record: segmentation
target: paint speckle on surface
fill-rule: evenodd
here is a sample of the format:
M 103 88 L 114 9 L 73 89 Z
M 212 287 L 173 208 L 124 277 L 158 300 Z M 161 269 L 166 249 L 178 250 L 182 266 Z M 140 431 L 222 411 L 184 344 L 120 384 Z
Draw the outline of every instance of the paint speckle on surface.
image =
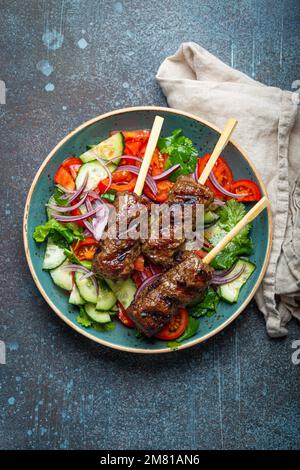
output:
M 121 2 L 117 2 L 113 5 L 115 6 L 113 7 L 115 12 L 121 14 L 123 11 L 123 4 Z
M 8 400 L 8 404 L 12 406 L 13 405 L 14 405 L 16 401 L 15 397 L 10 397 Z
M 10 342 L 9 342 L 7 346 L 8 346 L 9 351 L 17 351 L 19 347 L 18 343 L 16 341 L 12 341 Z
M 128 89 L 129 87 L 129 83 L 128 82 L 124 82 L 122 85 L 124 89 Z
M 39 71 L 44 75 L 48 77 L 49 76 L 50 76 L 54 69 L 54 67 L 49 63 L 50 62 L 46 60 L 42 60 L 38 62 L 36 66 Z
M 63 105 L 65 106 L 62 106 L 62 108 L 64 111 L 67 110 L 67 106 Z
M 63 34 L 59 32 L 54 29 L 55 30 L 49 31 L 47 31 L 43 34 L 42 39 L 45 46 L 50 50 L 55 50 L 59 49 L 62 45 L 64 40 L 64 38 Z
M 30 436 L 32 435 L 32 430 L 28 429 L 30 430 L 27 430 L 27 435 Z
M 46 84 L 45 89 L 47 92 L 51 92 L 54 91 L 55 87 L 55 85 L 51 83 L 47 83 L 49 84 Z
M 81 38 L 78 42 L 78 44 L 77 42 L 79 48 L 81 49 L 85 49 L 88 45 L 87 41 L 83 38 Z

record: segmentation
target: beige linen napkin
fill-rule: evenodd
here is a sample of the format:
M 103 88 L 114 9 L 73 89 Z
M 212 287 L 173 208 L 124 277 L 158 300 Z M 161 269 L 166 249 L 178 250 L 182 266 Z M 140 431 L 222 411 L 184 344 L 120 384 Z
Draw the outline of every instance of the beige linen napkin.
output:
M 157 74 L 157 79 L 171 107 L 194 113 L 222 128 L 229 117 L 235 117 L 239 122 L 234 134 L 234 139 L 239 142 L 246 151 L 263 178 L 271 203 L 274 227 L 273 244 L 269 265 L 263 281 L 255 297 L 258 305 L 265 317 L 268 333 L 275 338 L 287 334 L 286 325 L 293 315 L 300 320 L 300 153 L 300 115 L 297 105 L 297 94 L 264 85 L 229 67 L 207 51 L 195 43 L 183 43 L 174 56 L 167 58 L 160 67 Z

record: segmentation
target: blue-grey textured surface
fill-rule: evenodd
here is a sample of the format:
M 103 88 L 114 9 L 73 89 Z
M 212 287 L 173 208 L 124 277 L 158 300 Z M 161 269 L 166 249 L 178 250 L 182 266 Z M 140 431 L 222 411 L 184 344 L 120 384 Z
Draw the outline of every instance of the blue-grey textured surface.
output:
M 2 0 L 0 4 L 0 80 L 6 81 L 7 105 L 0 104 L 1 137 L 0 141 L 2 202 L 1 206 L 2 238 L 0 257 L 2 266 L 0 340 L 5 341 L 7 349 L 6 365 L 0 365 L 0 448 L 144 448 L 148 449 L 267 448 L 300 448 L 299 368 L 291 363 L 292 341 L 300 338 L 300 324 L 290 323 L 288 338 L 275 341 L 267 337 L 261 316 L 253 302 L 237 321 L 216 338 L 203 345 L 178 353 L 157 357 L 134 356 L 101 347 L 76 334 L 56 317 L 40 296 L 31 278 L 24 259 L 21 230 L 24 201 L 33 177 L 41 162 L 57 141 L 82 121 L 114 108 L 146 104 L 166 104 L 155 80 L 156 69 L 166 56 L 174 52 L 182 41 L 193 40 L 200 43 L 228 63 L 268 84 L 290 89 L 293 81 L 300 78 L 300 32 L 299 23 L 300 9 L 298 0 L 230 1 L 166 1 L 34 1 Z

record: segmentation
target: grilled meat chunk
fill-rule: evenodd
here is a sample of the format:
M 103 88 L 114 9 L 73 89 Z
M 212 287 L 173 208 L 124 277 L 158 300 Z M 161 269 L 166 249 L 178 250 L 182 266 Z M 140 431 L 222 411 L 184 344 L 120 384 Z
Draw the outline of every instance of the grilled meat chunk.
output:
M 185 252 L 180 263 L 176 265 L 158 278 L 154 280 L 152 284 L 140 292 L 127 311 L 128 316 L 133 320 L 139 330 L 149 337 L 154 336 L 171 318 L 177 311 L 179 307 L 185 306 L 200 300 L 209 284 L 212 278 L 213 269 L 209 266 L 204 264 L 199 257 L 192 252 Z
M 197 182 L 190 176 L 181 175 L 171 189 L 169 195 L 169 203 L 194 204 L 203 204 L 206 208 L 213 202 L 214 196 L 211 190 L 206 186 L 202 185 Z
M 117 194 L 114 204 L 116 211 L 116 236 L 108 236 L 104 239 L 100 241 L 94 256 L 93 263 L 93 271 L 100 276 L 115 280 L 128 278 L 131 274 L 134 268 L 134 263 L 141 251 L 140 240 L 136 240 L 130 237 L 130 231 L 125 238 L 120 238 L 120 230 L 124 230 L 121 225 L 121 220 L 127 210 L 129 212 L 127 226 L 136 217 L 138 217 L 140 204 L 144 201 L 133 193 L 122 192 Z

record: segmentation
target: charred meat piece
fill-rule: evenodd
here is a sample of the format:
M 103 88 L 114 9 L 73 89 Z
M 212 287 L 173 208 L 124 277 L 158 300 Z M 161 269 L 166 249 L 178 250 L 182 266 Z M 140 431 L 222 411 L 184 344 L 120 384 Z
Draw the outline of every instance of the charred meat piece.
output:
M 214 196 L 211 190 L 207 187 L 196 182 L 192 177 L 181 175 L 176 182 L 170 191 L 168 201 L 169 205 L 176 204 L 195 206 L 197 204 L 203 204 L 206 208 L 213 202 Z M 170 235 L 168 239 L 160 237 L 155 239 L 154 238 L 150 238 L 143 243 L 142 248 L 143 253 L 151 262 L 162 265 L 163 267 L 167 268 L 173 265 L 174 259 L 179 252 L 184 249 L 185 238 L 176 238 L 174 235 L 174 228 L 171 220 Z M 191 214 L 193 227 L 195 225 L 196 215 L 196 211 L 193 206 Z M 163 226 L 160 231 L 160 236 L 163 230 Z
M 149 337 L 153 336 L 158 333 L 177 311 L 179 307 L 181 307 L 191 304 L 200 300 L 209 284 L 212 278 L 213 269 L 209 266 L 204 264 L 201 259 L 192 252 L 185 252 L 181 262 L 153 281 L 153 283 L 140 292 L 127 311 L 128 316 L 133 320 L 139 330 Z
M 171 267 L 174 263 L 176 255 L 182 250 L 186 239 L 182 235 L 179 239 L 174 232 L 174 226 L 171 220 L 170 227 L 166 227 L 167 233 L 166 231 L 167 238 L 164 238 L 164 227 L 161 226 L 161 217 L 160 219 L 159 238 L 149 238 L 142 243 L 142 252 L 147 259 L 154 264 L 158 264 L 167 269 Z
M 114 204 L 116 211 L 116 233 L 100 241 L 93 259 L 93 271 L 100 276 L 115 280 L 128 278 L 131 274 L 134 268 L 134 263 L 141 251 L 140 240 L 136 240 L 130 237 L 130 231 L 126 232 L 124 238 L 120 237 L 120 233 L 123 229 L 122 224 L 122 218 L 127 211 L 129 211 L 127 226 L 135 218 L 139 216 L 139 208 L 142 203 L 145 208 L 142 199 L 137 196 L 133 193 L 122 192 L 117 194 Z
M 190 176 L 181 175 L 171 189 L 169 195 L 169 203 L 194 204 L 203 204 L 206 208 L 213 202 L 214 196 L 211 190 L 206 186 L 202 185 L 197 182 Z

